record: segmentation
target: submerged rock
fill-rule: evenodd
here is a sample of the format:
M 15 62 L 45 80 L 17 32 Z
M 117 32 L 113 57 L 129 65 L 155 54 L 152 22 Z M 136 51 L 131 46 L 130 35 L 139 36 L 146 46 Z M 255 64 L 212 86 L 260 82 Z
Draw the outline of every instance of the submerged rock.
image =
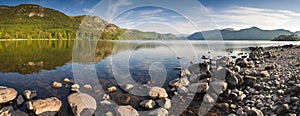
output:
M 18 110 L 12 112 L 11 111 L 10 116 L 30 116 L 28 114 L 22 111 Z
M 83 93 L 79 93 L 81 92 L 77 93 L 74 93 L 68 96 L 68 102 L 71 108 L 74 115 L 77 116 L 92 116 L 94 113 L 97 107 L 97 104 L 95 99 L 91 96 L 87 94 Z
M 87 90 L 92 90 L 92 86 L 88 84 L 87 84 L 82 87 Z
M 1 85 L 0 90 L 0 104 L 9 102 L 15 99 L 17 95 L 17 91 L 15 89 L 11 88 L 3 87 Z
M 54 81 L 52 84 L 52 87 L 55 88 L 62 88 L 63 86 L 63 84 L 59 82 Z
M 25 100 L 24 99 L 22 95 L 19 95 L 16 100 L 17 105 L 19 106 L 23 104 Z

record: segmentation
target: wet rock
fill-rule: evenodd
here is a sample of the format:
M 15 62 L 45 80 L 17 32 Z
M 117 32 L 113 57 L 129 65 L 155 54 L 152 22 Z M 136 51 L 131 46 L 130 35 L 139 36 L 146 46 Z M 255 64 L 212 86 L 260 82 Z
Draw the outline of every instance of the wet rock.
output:
M 260 74 L 262 77 L 270 77 L 270 73 L 269 75 L 268 71 L 261 71 Z
M 188 87 L 190 92 L 195 93 L 201 93 L 206 92 L 209 88 L 209 86 L 207 82 L 199 82 L 201 83 L 196 83 L 192 84 Z
M 15 89 L 11 88 L 4 87 L 0 87 L 0 104 L 9 102 L 15 99 L 17 95 L 17 91 Z
M 0 116 L 10 116 L 10 115 L 8 111 L 3 111 L 5 112 L 0 112 Z
M 244 68 L 249 66 L 249 62 L 245 59 L 243 58 L 240 58 L 236 59 L 236 65 L 240 66 L 240 67 Z
M 125 90 L 127 92 L 129 92 L 129 90 L 133 89 L 134 85 L 130 84 L 125 84 L 127 85 L 122 85 L 121 88 Z
M 41 116 L 53 116 L 60 110 L 62 106 L 62 102 L 57 98 L 56 97 L 52 97 L 52 98 L 41 99 L 33 101 L 32 104 L 32 110 L 34 111 L 36 115 Z
M 100 102 L 100 105 L 104 106 L 105 105 L 111 105 L 112 103 L 111 102 L 107 100 L 104 100 Z
M 257 78 L 253 76 L 249 76 L 247 75 L 242 79 L 244 79 L 244 83 L 247 85 L 252 86 L 255 84 L 256 84 Z
M 291 101 L 294 102 L 298 101 L 300 99 L 297 97 L 291 97 Z
M 24 99 L 31 100 L 37 97 L 37 91 L 35 90 L 26 90 L 23 92 L 23 96 L 26 98 Z
M 294 84 L 294 86 L 293 86 L 287 91 L 292 92 L 299 93 L 300 91 L 300 84 Z
M 102 99 L 106 100 L 110 99 L 110 98 L 109 94 L 104 94 L 102 98 Z
M 28 114 L 22 111 L 18 110 L 12 112 L 11 111 L 10 116 L 30 116 Z
M 219 93 L 223 93 L 226 89 L 227 91 L 228 84 L 226 82 L 222 81 L 214 81 L 210 83 L 210 87 L 216 92 Z
M 162 107 L 166 109 L 170 109 L 171 107 L 171 100 L 167 98 L 163 98 L 165 99 L 161 99 L 156 102 Z
M 239 73 L 240 71 L 241 73 L 241 67 L 237 65 L 234 67 L 235 72 Z
M 242 109 L 238 109 L 236 113 L 240 116 L 246 115 L 245 114 L 245 113 Z
M 183 59 L 183 56 L 178 56 L 177 59 Z
M 88 84 L 87 84 L 82 87 L 87 90 L 92 90 L 92 86 Z
M 209 72 L 209 68 L 208 64 L 204 63 L 196 63 L 198 64 L 193 64 L 188 68 L 191 73 L 194 74 L 201 74 L 203 72 Z
M 113 116 L 113 113 L 112 112 L 109 112 L 105 113 L 105 116 Z
M 245 100 L 243 99 L 247 97 L 245 96 L 247 95 L 243 94 L 239 96 L 238 95 L 237 100 L 241 101 Z
M 108 88 L 105 90 L 109 93 L 116 92 L 117 90 L 118 89 L 114 86 Z
M 143 101 L 139 104 L 139 105 L 145 108 L 149 109 L 153 109 L 153 108 L 155 105 L 156 104 L 155 101 L 151 100 L 145 100 Z
M 175 79 L 169 82 L 169 85 L 172 87 L 179 87 L 180 86 L 180 82 L 178 77 L 177 79 Z
M 276 114 L 281 115 L 287 114 L 289 112 L 290 106 L 287 104 L 282 104 L 284 105 L 279 105 L 276 109 Z
M 15 110 L 14 109 L 12 106 L 5 106 L 7 107 L 3 107 L 0 111 L 0 116 L 5 116 L 11 112 Z
M 95 99 L 91 96 L 87 94 L 83 93 L 79 93 L 81 92 L 77 93 L 74 93 L 68 96 L 68 102 L 71 108 L 74 115 L 77 116 L 92 116 L 95 111 L 97 107 L 97 104 Z
M 167 98 L 168 96 L 168 95 L 165 89 L 160 87 L 152 87 L 149 92 L 149 96 L 154 99 L 157 98 Z
M 32 101 L 28 101 L 27 103 L 26 101 L 26 105 L 27 109 L 32 110 L 33 110 L 33 106 Z
M 23 104 L 25 100 L 24 99 L 22 95 L 19 95 L 16 100 L 17 105 L 19 106 Z
M 63 86 L 63 84 L 59 82 L 54 81 L 52 84 L 52 87 L 55 88 L 62 88 Z
M 186 76 L 192 75 L 191 74 L 191 72 L 187 69 L 182 69 L 181 72 L 181 77 Z
M 226 111 L 229 109 L 229 104 L 227 103 L 218 103 L 217 106 L 218 107 L 223 110 Z
M 285 92 L 281 89 L 277 90 L 277 92 L 279 95 L 283 95 L 284 93 Z
M 176 70 L 181 70 L 183 68 L 179 67 L 176 67 L 172 69 Z
M 253 107 L 254 108 L 251 108 L 248 112 L 247 110 L 248 115 L 253 116 L 264 116 L 264 115 L 261 110 L 259 110 Z
M 234 87 L 238 85 L 239 85 L 239 80 L 235 75 L 231 74 L 230 76 L 229 74 L 226 78 L 226 82 L 227 82 L 229 86 Z
M 179 79 L 179 82 L 181 86 L 188 86 L 190 83 L 187 77 L 183 77 Z
M 117 116 L 139 116 L 139 115 L 138 111 L 131 106 L 129 105 L 125 106 L 117 106 L 115 110 L 116 110 Z
M 179 86 L 177 89 L 179 93 L 188 93 L 189 91 L 189 89 L 184 86 Z
M 76 92 L 80 92 L 79 89 L 80 89 L 80 85 L 78 84 L 73 84 L 71 87 L 71 91 Z
M 166 109 L 162 108 L 159 108 L 155 110 L 150 112 L 149 115 L 152 116 L 168 116 L 169 114 L 169 113 Z
M 70 79 L 66 78 L 64 78 L 63 82 L 67 84 L 69 83 L 73 83 L 72 82 Z
M 206 94 L 203 99 L 203 102 L 211 104 L 215 103 L 216 98 L 215 100 L 211 95 L 207 94 Z

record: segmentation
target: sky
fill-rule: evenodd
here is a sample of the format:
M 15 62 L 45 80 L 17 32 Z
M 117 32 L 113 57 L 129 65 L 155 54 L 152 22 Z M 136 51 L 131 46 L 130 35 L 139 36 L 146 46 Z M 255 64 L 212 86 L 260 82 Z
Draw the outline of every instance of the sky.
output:
M 198 0 L 200 1 L 192 0 L 187 0 L 183 3 L 182 0 L 165 0 L 166 5 L 162 5 L 164 0 L 95 0 L 0 0 L 0 5 L 5 5 L 14 6 L 20 4 L 38 4 L 42 6 L 58 10 L 68 15 L 72 16 L 88 14 L 100 16 L 102 18 L 123 28 L 136 29 L 144 31 L 153 31 L 162 33 L 185 34 L 189 34 L 200 31 L 215 29 L 233 28 L 236 30 L 253 27 L 254 26 L 267 30 L 278 29 L 284 29 L 292 31 L 300 31 L 300 13 L 299 0 Z M 149 6 L 140 7 L 140 6 L 149 4 Z

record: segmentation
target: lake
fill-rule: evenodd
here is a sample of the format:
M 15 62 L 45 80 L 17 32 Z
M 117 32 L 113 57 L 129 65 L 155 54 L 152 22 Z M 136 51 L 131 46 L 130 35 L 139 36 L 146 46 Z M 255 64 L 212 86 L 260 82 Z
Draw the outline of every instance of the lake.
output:
M 162 86 L 168 89 L 167 82 L 178 77 L 179 71 L 173 69 L 177 67 L 187 68 L 192 63 L 204 61 L 200 58 L 204 55 L 213 58 L 221 56 L 238 56 L 239 53 L 243 53 L 248 51 L 248 47 L 261 46 L 263 47 L 290 44 L 300 44 L 299 42 L 247 41 L 186 41 L 182 40 L 170 41 L 88 41 L 95 45 L 95 48 L 91 48 L 90 44 L 80 44 L 80 40 L 74 43 L 74 40 L 21 40 L 19 41 L 0 41 L 0 86 L 5 86 L 15 88 L 20 93 L 27 89 L 32 90 L 37 90 L 38 98 L 44 98 L 52 96 L 56 96 L 63 101 L 64 106 L 61 115 L 69 114 L 67 103 L 67 96 L 71 93 L 67 87 L 56 89 L 51 87 L 52 81 L 62 81 L 65 77 L 74 80 L 82 86 L 85 84 L 89 84 L 93 86 L 93 90 L 81 90 L 84 92 L 89 93 L 98 100 L 103 93 L 102 88 L 106 88 L 115 85 L 120 85 L 128 83 L 147 84 L 150 86 Z M 111 98 L 118 104 L 136 104 L 132 102 L 124 103 L 117 96 Z M 84 49 L 84 52 L 79 52 L 74 49 L 74 46 Z M 135 93 L 136 96 L 147 97 L 143 94 Z M 177 59 L 177 56 L 183 56 L 183 59 Z M 24 106 L 19 109 L 26 111 Z M 133 101 L 136 98 L 132 97 Z

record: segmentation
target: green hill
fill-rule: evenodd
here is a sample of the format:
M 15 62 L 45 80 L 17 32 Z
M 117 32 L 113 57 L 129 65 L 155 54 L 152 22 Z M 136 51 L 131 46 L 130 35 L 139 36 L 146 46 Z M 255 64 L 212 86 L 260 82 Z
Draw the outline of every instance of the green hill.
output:
M 271 41 L 300 41 L 300 37 L 297 36 L 299 35 L 293 34 L 289 35 L 281 35 L 277 37 L 276 37 Z
M 89 16 L 85 15 L 79 16 L 68 16 L 61 12 L 53 9 L 43 7 L 38 5 L 30 4 L 23 4 L 16 6 L 0 6 L 0 39 L 75 39 L 77 34 L 78 34 L 77 38 L 100 39 L 110 40 L 129 39 L 177 39 L 177 37 L 171 34 L 161 34 L 150 32 L 145 32 L 134 30 L 129 30 L 120 28 L 114 24 L 110 24 L 99 17 L 95 16 Z M 78 33 L 77 32 L 80 26 L 80 29 Z

